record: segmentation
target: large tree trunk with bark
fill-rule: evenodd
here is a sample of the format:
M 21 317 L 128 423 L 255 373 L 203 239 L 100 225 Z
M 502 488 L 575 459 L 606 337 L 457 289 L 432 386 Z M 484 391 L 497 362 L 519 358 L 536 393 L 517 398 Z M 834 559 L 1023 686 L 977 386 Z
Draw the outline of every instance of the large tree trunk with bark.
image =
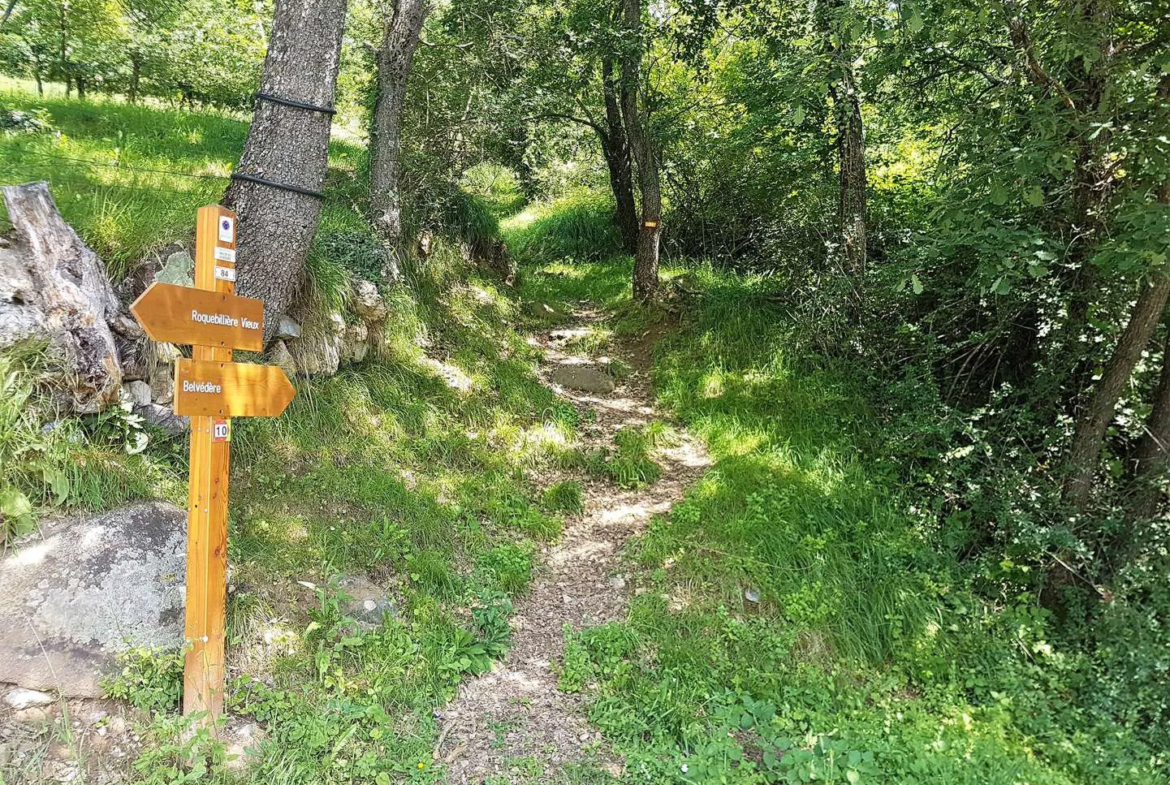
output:
M 322 200 L 317 196 L 237 178 L 226 191 L 225 204 L 237 213 L 238 293 L 265 301 L 266 335 L 272 337 L 280 316 L 290 310 L 303 275 L 304 261 L 317 228 Z M 322 108 L 332 108 L 346 14 L 346 0 L 278 0 L 260 90 L 269 96 Z M 258 99 L 237 173 L 312 192 L 320 192 L 327 172 L 331 114 L 314 109 L 287 105 L 271 100 Z
M 401 164 L 401 124 L 413 58 L 418 46 L 421 29 L 432 6 L 430 0 L 390 0 L 386 8 L 382 44 L 376 55 L 376 98 L 370 135 L 371 172 L 370 191 L 374 225 L 390 249 L 382 274 L 385 283 L 391 283 L 398 278 L 398 268 L 404 252 L 404 237 L 400 188 Z
M 622 240 L 623 250 L 631 255 L 637 252 L 639 225 L 633 180 L 633 171 L 629 140 L 622 116 L 612 58 L 605 57 L 602 66 L 602 83 L 606 114 L 607 133 L 603 136 L 603 146 L 609 172 L 610 184 L 615 200 L 615 218 Z
M 1068 473 L 1064 488 L 1064 499 L 1077 509 L 1083 509 L 1088 502 L 1105 434 L 1114 416 L 1116 405 L 1141 355 L 1154 333 L 1170 293 L 1170 276 L 1159 272 L 1152 282 L 1144 284 L 1136 304 L 1091 400 L 1078 419 L 1068 457 Z
M 622 57 L 621 91 L 620 100 L 622 113 L 636 164 L 641 192 L 641 224 L 638 235 L 633 274 L 633 292 L 635 299 L 641 302 L 651 302 L 657 294 L 659 251 L 661 231 L 661 194 L 657 152 L 646 127 L 648 115 L 642 81 L 643 50 L 641 41 L 642 23 L 641 0 L 623 0 L 623 20 L 631 40 L 626 41 Z

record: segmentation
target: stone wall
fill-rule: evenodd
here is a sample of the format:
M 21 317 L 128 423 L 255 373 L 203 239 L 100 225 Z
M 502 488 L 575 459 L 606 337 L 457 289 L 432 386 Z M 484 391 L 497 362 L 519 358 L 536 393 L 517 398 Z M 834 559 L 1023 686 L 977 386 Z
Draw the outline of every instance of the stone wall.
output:
M 174 364 L 182 355 L 179 347 L 149 340 L 131 315 L 128 307 L 155 281 L 192 286 L 194 264 L 189 247 L 177 243 L 141 262 L 117 287 L 110 284 L 104 264 L 60 217 L 44 182 L 2 189 L 14 229 L 0 239 L 0 351 L 27 343 L 49 347 L 49 382 L 64 412 L 87 415 L 118 404 L 127 406 L 154 425 L 178 434 L 187 428 L 187 421 L 173 415 Z M 275 337 L 266 348 L 264 361 L 281 366 L 291 376 L 330 376 L 347 363 L 361 362 L 377 348 L 390 310 L 375 284 L 359 279 L 351 285 L 345 310 L 323 310 L 307 305 L 294 314 L 282 318 Z

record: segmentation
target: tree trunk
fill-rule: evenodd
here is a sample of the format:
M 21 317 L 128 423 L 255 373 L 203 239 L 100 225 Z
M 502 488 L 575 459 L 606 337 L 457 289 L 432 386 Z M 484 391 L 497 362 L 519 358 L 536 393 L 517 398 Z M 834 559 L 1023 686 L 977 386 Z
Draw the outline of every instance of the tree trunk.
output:
M 1077 157 L 1074 173 L 1069 259 L 1071 293 L 1068 311 L 1068 327 L 1075 332 L 1083 328 L 1087 321 L 1093 297 L 1098 291 L 1099 272 L 1090 262 L 1093 250 L 1104 229 L 1106 206 L 1111 192 L 1108 162 L 1104 161 L 1111 135 L 1109 127 L 1104 125 L 1091 134 L 1092 124 L 1108 120 L 1100 114 L 1107 88 L 1109 66 L 1115 54 L 1112 33 L 1113 0 L 1088 0 L 1080 7 L 1084 23 L 1098 35 L 1097 48 L 1099 54 L 1086 69 L 1073 69 L 1073 80 L 1069 85 L 1067 99 L 1075 110 L 1072 132 L 1076 135 Z
M 866 171 L 864 129 L 860 100 L 853 67 L 853 53 L 846 35 L 849 20 L 843 18 L 848 8 L 848 0 L 828 0 L 817 4 L 816 17 L 832 65 L 834 82 L 830 89 L 833 98 L 837 141 L 838 207 L 837 214 L 838 244 L 837 257 L 844 272 L 855 280 L 864 274 L 867 256 L 866 195 L 867 176 Z
M 1064 490 L 1065 497 L 1076 509 L 1083 509 L 1088 500 L 1104 436 L 1113 415 L 1116 403 L 1136 364 L 1154 332 L 1170 296 L 1170 273 L 1160 269 L 1154 273 L 1152 282 L 1143 288 L 1132 314 L 1091 400 L 1078 420 L 1069 456 L 1069 471 Z M 1170 180 L 1166 180 L 1157 193 L 1156 202 L 1170 206 Z M 1170 101 L 1170 76 L 1165 76 L 1159 84 L 1158 95 L 1163 102 Z M 1142 470 L 1139 457 L 1139 475 Z
M 1134 457 L 1133 476 L 1129 497 L 1128 509 L 1131 519 L 1135 521 L 1148 520 L 1156 515 L 1162 491 L 1156 483 L 1170 469 L 1170 333 L 1164 347 L 1160 381 L 1154 396 L 1153 407 L 1145 425 L 1145 433 L 1138 445 Z M 1128 537 L 1121 537 L 1114 550 L 1125 551 L 1128 546 Z
M 87 93 L 87 79 L 80 75 L 76 78 L 77 96 L 79 100 L 84 100 Z
M 1129 512 L 1133 520 L 1148 520 L 1156 514 L 1162 492 L 1155 482 L 1170 470 L 1170 333 L 1168 333 L 1162 359 L 1163 365 L 1159 384 L 1154 397 L 1153 406 L 1145 427 L 1145 434 L 1136 449 L 1130 493 Z M 1170 110 L 1170 73 L 1162 77 L 1159 87 L 1159 97 L 1163 103 L 1163 110 Z M 1170 177 L 1159 190 L 1156 200 L 1163 205 L 1170 206 Z M 1123 552 L 1129 548 L 1129 538 L 1123 536 L 1115 549 Z
M 1170 276 L 1159 272 L 1152 282 L 1143 285 L 1143 289 L 1093 396 L 1078 420 L 1068 458 L 1068 474 L 1064 488 L 1064 499 L 1079 510 L 1083 510 L 1089 498 L 1105 433 L 1114 416 L 1115 406 L 1129 380 L 1142 352 L 1148 344 L 1160 319 L 1170 293 Z
M 641 89 L 643 50 L 641 39 L 642 25 L 641 0 L 622 0 L 624 22 L 631 39 L 626 41 L 622 59 L 621 94 L 621 107 L 634 159 L 637 165 L 639 182 L 641 189 L 641 224 L 638 235 L 633 274 L 633 292 L 635 299 L 641 302 L 650 302 L 655 298 L 658 286 L 659 247 L 661 231 L 661 195 L 657 153 L 645 127 L 648 117 L 642 117 L 646 105 L 645 92 Z
M 137 52 L 131 55 L 132 71 L 129 89 L 128 99 L 131 104 L 137 103 L 141 74 L 141 55 Z
M 303 272 L 304 261 L 317 227 L 321 206 L 320 198 L 243 180 L 234 180 L 225 194 L 225 204 L 237 213 L 238 293 L 265 301 L 266 336 L 272 337 L 279 319 L 292 305 Z M 346 11 L 346 0 L 277 0 L 260 91 L 284 99 L 328 108 L 333 103 Z M 331 115 L 314 110 L 295 107 L 258 99 L 237 172 L 310 191 L 320 191 L 327 172 Z
M 623 250 L 630 255 L 637 253 L 639 226 L 635 196 L 629 139 L 624 125 L 618 98 L 612 57 L 605 57 L 602 66 L 602 78 L 606 115 L 607 132 L 602 141 L 609 172 L 610 184 L 615 200 L 615 221 L 621 234 Z
M 370 136 L 371 172 L 370 190 L 374 224 L 388 246 L 390 251 L 382 272 L 383 283 L 391 283 L 398 278 L 398 267 L 403 257 L 402 203 L 399 182 L 401 171 L 401 123 L 413 57 L 418 46 L 421 29 L 432 6 L 429 0 L 396 0 L 384 21 L 383 42 L 376 56 L 377 70 L 376 99 Z
M 851 65 L 842 61 L 843 74 L 841 99 L 838 107 L 839 151 L 839 200 L 838 215 L 840 226 L 842 259 L 846 272 L 856 279 L 865 273 L 867 252 L 866 209 L 866 190 L 867 184 L 864 133 L 860 103 Z

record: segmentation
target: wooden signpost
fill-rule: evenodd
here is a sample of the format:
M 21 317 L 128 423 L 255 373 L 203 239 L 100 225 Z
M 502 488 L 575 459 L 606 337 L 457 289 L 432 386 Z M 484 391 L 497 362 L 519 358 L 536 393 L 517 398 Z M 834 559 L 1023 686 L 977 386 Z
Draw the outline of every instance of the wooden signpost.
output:
M 296 393 L 281 368 L 232 363 L 232 349 L 259 351 L 263 348 L 263 306 L 261 301 L 234 296 L 236 217 L 232 212 L 216 205 L 199 208 L 197 220 L 194 288 L 155 283 L 130 308 L 148 336 L 154 340 L 193 345 L 192 358 L 179 360 L 176 370 L 175 414 L 191 416 L 185 630 L 184 714 L 201 713 L 205 726 L 215 722 L 223 710 L 227 537 L 227 517 L 231 416 L 279 416 Z

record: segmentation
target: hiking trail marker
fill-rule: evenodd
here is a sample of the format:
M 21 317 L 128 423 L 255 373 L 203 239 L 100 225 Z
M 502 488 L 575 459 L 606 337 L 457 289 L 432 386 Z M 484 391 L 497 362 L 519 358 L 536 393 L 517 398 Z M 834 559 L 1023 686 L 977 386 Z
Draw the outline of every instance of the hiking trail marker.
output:
M 175 414 L 191 417 L 186 586 L 185 651 L 183 714 L 203 713 L 202 725 L 209 728 L 222 713 L 224 694 L 224 651 L 227 551 L 227 516 L 231 429 L 230 418 L 240 416 L 280 416 L 296 393 L 283 371 L 279 367 L 232 363 L 232 349 L 263 350 L 263 302 L 235 296 L 236 215 L 216 204 L 198 209 L 194 288 L 154 282 L 130 308 L 150 339 L 193 346 L 192 357 L 176 363 Z

